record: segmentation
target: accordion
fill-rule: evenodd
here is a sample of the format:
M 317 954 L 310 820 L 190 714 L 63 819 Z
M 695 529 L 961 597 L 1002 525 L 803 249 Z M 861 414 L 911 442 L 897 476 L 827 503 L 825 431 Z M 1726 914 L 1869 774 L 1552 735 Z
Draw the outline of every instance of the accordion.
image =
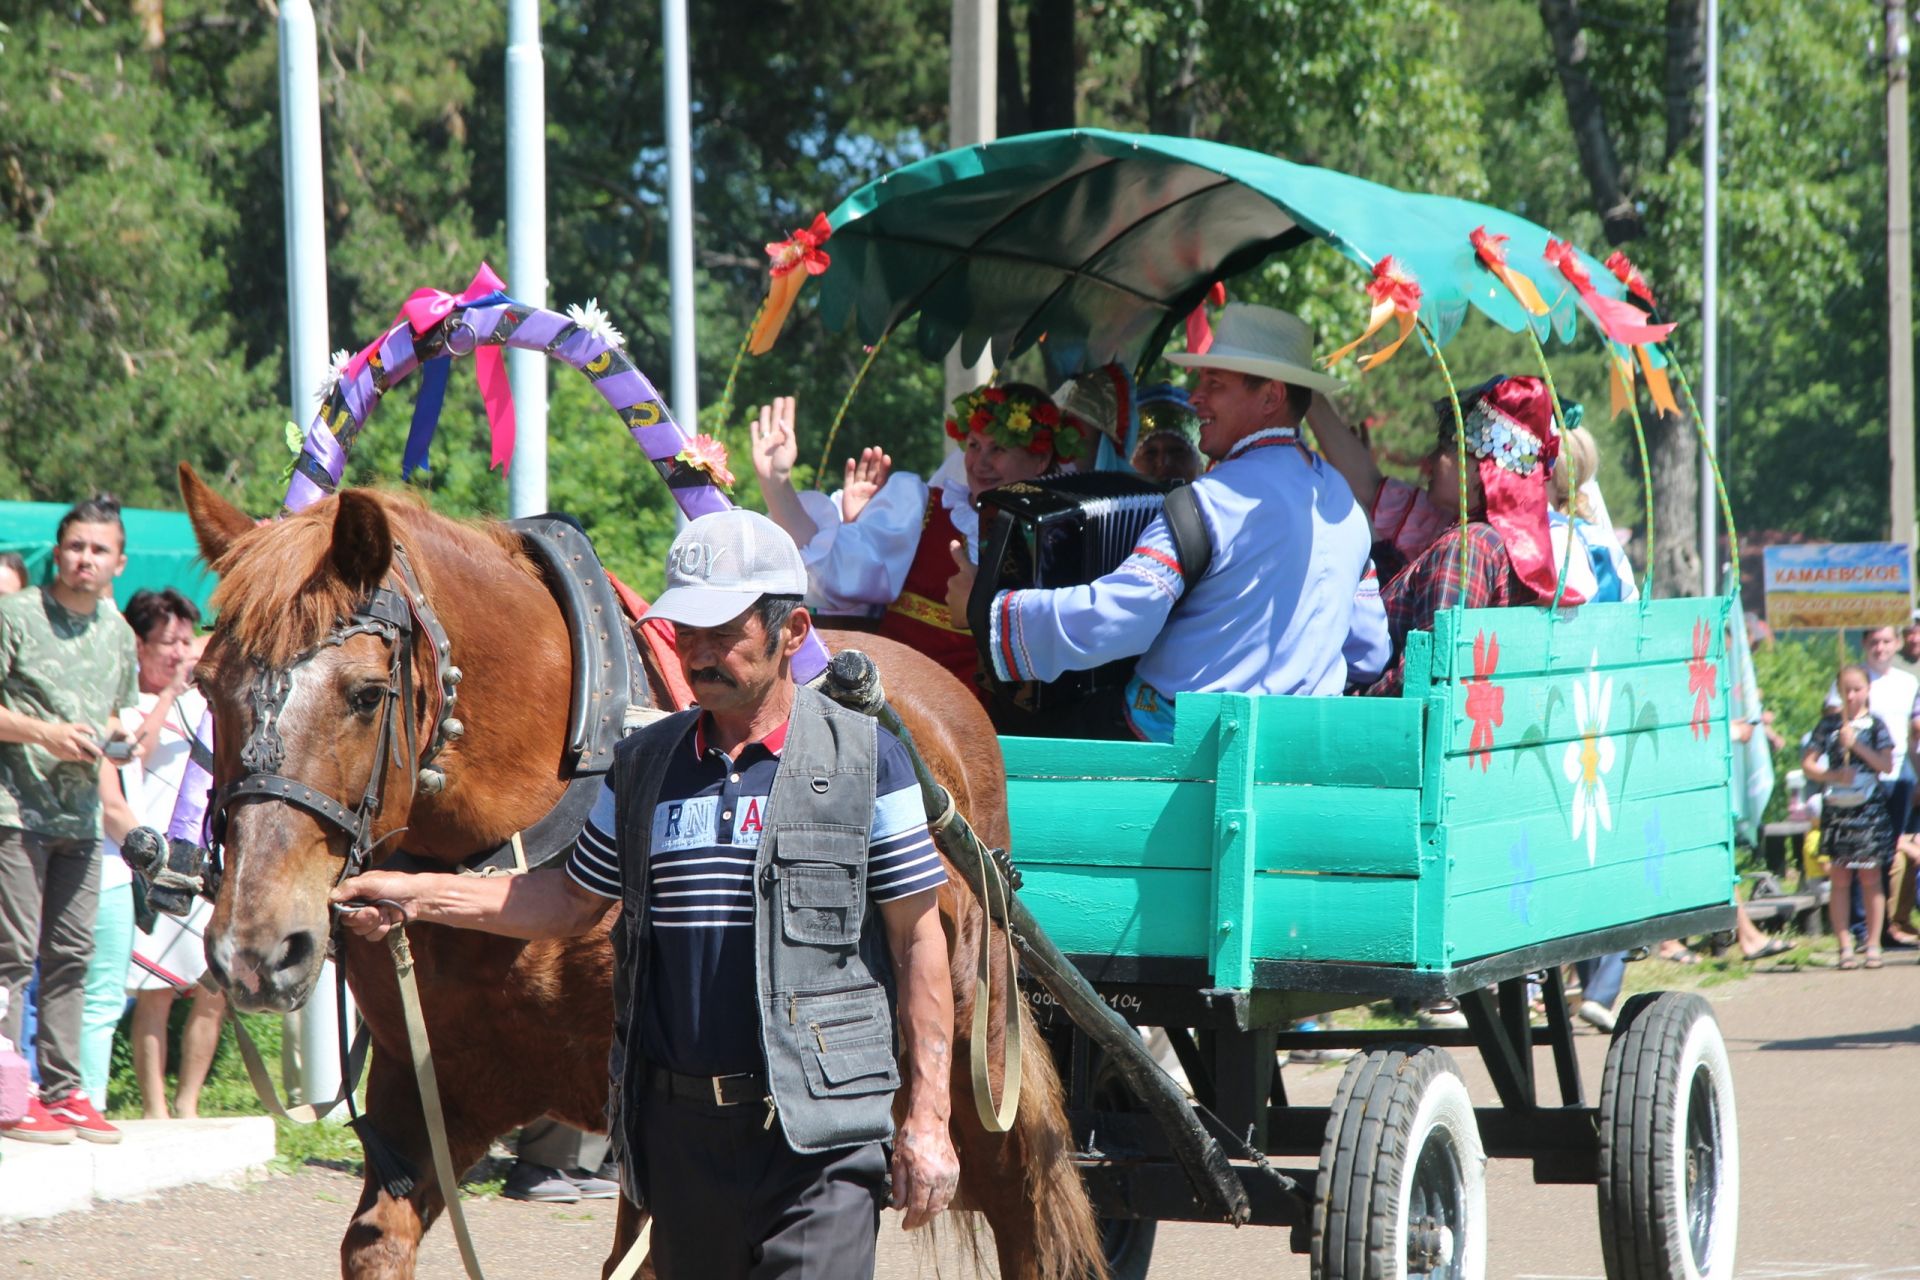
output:
M 1097 472 L 1059 476 L 1018 483 L 984 493 L 979 499 L 981 522 L 979 570 L 969 602 L 969 621 L 982 655 L 982 670 L 992 685 L 989 616 L 993 599 L 1001 590 L 1085 585 L 1118 567 L 1132 552 L 1142 531 L 1163 509 L 1166 487 L 1130 474 Z M 1130 659 L 1087 671 L 1071 671 L 1049 684 L 1001 688 L 1024 710 L 1039 711 L 1074 703 L 1098 691 L 1126 683 L 1134 664 Z

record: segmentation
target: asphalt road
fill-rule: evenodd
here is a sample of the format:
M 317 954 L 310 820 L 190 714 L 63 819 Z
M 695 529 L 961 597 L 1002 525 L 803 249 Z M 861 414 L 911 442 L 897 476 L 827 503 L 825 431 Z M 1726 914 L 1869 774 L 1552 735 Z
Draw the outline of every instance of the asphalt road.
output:
M 1771 971 L 1707 991 L 1731 1048 L 1738 1098 L 1743 1178 L 1738 1274 L 1756 1280 L 1920 1280 L 1920 1171 L 1914 1098 L 1920 1083 L 1920 966 L 1905 952 L 1881 972 Z M 330 1170 L 311 1168 L 232 1190 L 197 1189 L 0 1232 L 0 1274 L 94 1280 L 327 1276 L 333 1274 L 338 1242 L 358 1180 Z M 1592 1189 L 1533 1185 L 1525 1163 L 1496 1162 L 1489 1177 L 1491 1276 L 1505 1280 L 1582 1280 L 1603 1275 Z M 470 1202 L 477 1244 L 490 1276 L 528 1280 L 575 1280 L 596 1275 L 611 1232 L 612 1213 L 603 1205 L 537 1207 L 484 1198 Z M 1278 1229 L 1162 1224 L 1151 1274 L 1157 1280 L 1308 1274 L 1304 1259 L 1287 1254 L 1287 1235 Z M 887 1280 L 934 1276 L 923 1243 L 908 1239 L 891 1220 L 883 1227 L 880 1276 Z M 462 1274 L 450 1234 L 440 1227 L 425 1242 L 419 1275 L 425 1280 L 457 1280 Z M 1304 1104 L 1331 1097 L 1340 1069 L 1288 1067 L 1290 1094 Z M 1589 1091 L 1597 1087 L 1606 1041 L 1583 1034 L 1580 1046 Z M 1475 1054 L 1460 1055 L 1477 1101 L 1493 1101 Z M 943 1249 L 941 1276 L 967 1275 Z

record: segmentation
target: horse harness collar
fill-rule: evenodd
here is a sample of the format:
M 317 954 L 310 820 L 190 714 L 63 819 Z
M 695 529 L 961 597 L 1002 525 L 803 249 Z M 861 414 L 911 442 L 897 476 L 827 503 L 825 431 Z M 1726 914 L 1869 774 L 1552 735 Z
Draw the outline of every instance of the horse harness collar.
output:
M 431 764 L 446 745 L 465 731 L 453 713 L 462 672 L 452 664 L 449 638 L 422 589 L 403 544 L 395 543 L 389 581 L 378 587 L 348 615 L 337 622 L 320 643 L 284 667 L 263 667 L 257 672 L 247 694 L 254 723 L 240 753 L 242 775 L 219 790 L 212 810 L 213 857 L 216 875 L 230 806 L 249 799 L 276 801 L 302 809 L 344 833 L 351 842 L 339 879 L 364 872 L 379 841 L 372 840 L 372 826 L 383 805 L 386 774 L 393 757 L 415 762 L 415 792 L 437 793 L 445 786 L 445 775 Z M 391 646 L 388 684 L 381 704 L 372 769 L 357 805 L 352 807 L 304 782 L 282 775 L 286 751 L 278 726 L 293 687 L 293 672 L 323 650 L 365 633 L 379 636 Z M 426 750 L 416 758 L 416 727 L 412 711 L 415 649 L 423 636 L 432 651 L 439 697 Z M 401 827 L 381 840 L 402 833 Z

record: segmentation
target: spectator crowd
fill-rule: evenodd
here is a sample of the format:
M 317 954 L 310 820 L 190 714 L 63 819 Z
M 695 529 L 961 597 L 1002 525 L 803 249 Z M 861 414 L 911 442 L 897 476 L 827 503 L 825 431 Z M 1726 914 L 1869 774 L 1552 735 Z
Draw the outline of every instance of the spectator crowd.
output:
M 118 841 L 138 824 L 165 828 L 191 755 L 206 748 L 196 740 L 206 706 L 191 686 L 200 614 L 194 602 L 173 588 L 139 591 L 121 608 L 114 599 L 114 582 L 126 566 L 126 534 L 117 500 L 98 494 L 72 507 L 58 523 L 49 579 L 36 586 L 18 554 L 0 556 L 0 1057 L 25 1052 L 38 1087 L 20 1099 L 0 1084 L 0 1136 L 43 1143 L 118 1142 L 121 1133 L 103 1117 L 114 1038 L 131 1002 L 132 1053 L 146 1117 L 195 1116 L 225 1010 L 221 996 L 197 987 L 205 963 L 200 938 L 211 905 L 200 901 L 184 920 L 152 913 L 119 854 Z M 183 1031 L 176 1092 L 167 1099 L 168 1022 L 174 1000 L 191 995 L 193 1006 Z

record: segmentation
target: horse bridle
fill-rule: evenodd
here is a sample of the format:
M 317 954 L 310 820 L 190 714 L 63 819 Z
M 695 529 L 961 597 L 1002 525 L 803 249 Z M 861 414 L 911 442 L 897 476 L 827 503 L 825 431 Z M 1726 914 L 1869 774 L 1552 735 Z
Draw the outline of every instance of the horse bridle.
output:
M 415 761 L 413 795 L 438 793 L 445 785 L 444 772 L 431 764 L 447 744 L 465 731 L 453 714 L 461 672 L 451 661 L 449 638 L 426 597 L 403 546 L 395 542 L 389 579 L 331 628 L 322 641 L 282 667 L 258 667 L 247 694 L 254 721 L 240 752 L 242 775 L 217 790 L 211 812 L 208 888 L 219 882 L 229 808 L 249 799 L 285 803 L 315 816 L 349 837 L 349 848 L 336 883 L 366 871 L 375 847 L 405 831 L 404 826 L 375 841 L 372 827 L 383 807 L 386 776 L 393 758 Z M 277 726 L 292 690 L 294 671 L 323 651 L 364 633 L 381 637 L 390 647 L 388 683 L 381 703 L 372 770 L 356 807 L 283 773 L 286 749 Z M 415 756 L 414 664 L 418 643 L 423 637 L 433 651 L 439 703 L 425 753 Z

